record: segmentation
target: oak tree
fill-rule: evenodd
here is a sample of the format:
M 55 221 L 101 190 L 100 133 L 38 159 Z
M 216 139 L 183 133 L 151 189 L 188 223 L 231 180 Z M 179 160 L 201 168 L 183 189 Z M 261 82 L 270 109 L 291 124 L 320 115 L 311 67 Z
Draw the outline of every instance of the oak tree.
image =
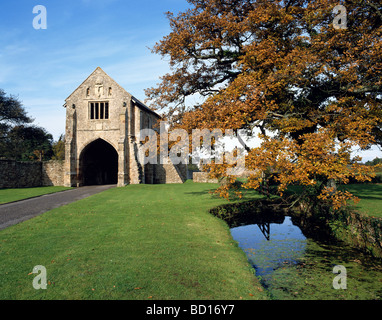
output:
M 337 190 L 331 182 L 348 183 L 350 178 L 360 181 L 370 180 L 374 173 L 370 167 L 361 165 L 360 158 L 352 156 L 352 149 L 364 149 L 381 142 L 382 112 L 382 3 L 377 0 L 309 0 L 188 0 L 191 8 L 177 15 L 167 13 L 172 32 L 154 46 L 153 51 L 169 59 L 171 72 L 163 76 L 158 86 L 147 90 L 148 99 L 153 105 L 157 105 L 174 127 L 184 128 L 190 132 L 194 128 L 246 130 L 252 132 L 256 129 L 260 132 L 261 146 L 256 148 L 246 147 L 245 166 L 251 173 L 244 187 L 263 190 L 262 186 L 271 180 L 277 182 L 277 192 L 282 195 L 289 185 L 299 184 L 306 190 L 314 188 L 316 201 L 330 201 L 336 209 L 344 204 L 353 195 Z M 228 182 L 218 189 L 225 197 L 237 177 L 228 174 L 226 168 L 234 165 L 227 163 L 218 165 L 213 163 L 207 168 L 214 177 L 225 177 Z M 346 25 L 338 29 L 333 23 L 338 13 L 334 8 L 340 4 L 345 11 Z M 187 97 L 201 97 L 199 104 L 189 106 Z

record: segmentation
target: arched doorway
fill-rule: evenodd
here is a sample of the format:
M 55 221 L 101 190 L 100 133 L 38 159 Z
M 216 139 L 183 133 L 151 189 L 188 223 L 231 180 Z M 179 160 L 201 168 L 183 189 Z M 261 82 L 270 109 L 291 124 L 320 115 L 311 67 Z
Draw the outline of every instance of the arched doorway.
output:
M 118 180 L 118 153 L 112 145 L 101 139 L 97 139 L 84 148 L 80 157 L 80 180 L 82 185 L 94 185 L 117 184 Z

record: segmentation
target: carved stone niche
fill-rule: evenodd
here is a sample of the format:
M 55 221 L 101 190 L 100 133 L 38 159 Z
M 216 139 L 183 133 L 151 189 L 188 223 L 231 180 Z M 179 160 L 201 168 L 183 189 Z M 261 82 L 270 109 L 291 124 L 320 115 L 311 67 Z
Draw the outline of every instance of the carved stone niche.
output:
M 103 81 L 102 77 L 98 77 L 96 80 L 95 85 L 95 93 L 96 97 L 100 98 L 104 96 L 104 88 Z

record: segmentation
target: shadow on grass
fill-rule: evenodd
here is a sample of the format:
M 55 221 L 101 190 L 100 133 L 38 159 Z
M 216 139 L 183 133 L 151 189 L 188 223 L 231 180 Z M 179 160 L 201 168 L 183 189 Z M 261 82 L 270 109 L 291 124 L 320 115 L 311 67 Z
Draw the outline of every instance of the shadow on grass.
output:
M 242 192 L 242 197 L 237 196 L 235 192 L 233 191 L 229 191 L 229 201 L 244 201 L 253 200 L 261 198 L 265 197 L 264 196 L 260 194 L 255 190 L 250 190 L 241 188 L 239 191 Z M 215 192 L 218 188 L 215 188 L 211 189 L 207 189 L 203 191 L 188 192 L 184 194 L 199 196 L 210 194 L 212 198 L 217 199 L 222 198 L 219 194 Z
M 382 184 L 366 183 L 359 183 L 357 184 L 342 184 L 341 187 L 350 188 L 359 190 L 361 189 L 365 189 L 365 188 L 369 190 L 379 190 L 382 188 Z
M 374 184 L 364 183 L 366 184 L 361 184 L 343 185 L 339 186 L 340 190 L 346 190 L 354 194 L 359 197 L 371 199 L 377 199 L 382 200 L 382 184 Z
M 216 189 L 207 189 L 203 191 L 187 192 L 183 193 L 187 195 L 191 195 L 200 196 L 209 194 L 211 195 L 215 198 L 219 198 L 219 195 L 215 193 Z

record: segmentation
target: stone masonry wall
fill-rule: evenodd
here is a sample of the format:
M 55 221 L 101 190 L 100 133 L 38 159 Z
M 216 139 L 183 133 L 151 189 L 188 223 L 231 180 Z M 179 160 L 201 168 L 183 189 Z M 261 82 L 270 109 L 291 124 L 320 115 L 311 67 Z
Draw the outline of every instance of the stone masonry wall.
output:
M 208 173 L 206 172 L 193 172 L 193 182 L 198 183 L 218 183 L 218 179 L 212 179 L 208 178 Z
M 154 176 L 152 180 L 153 184 L 161 184 L 184 183 L 186 179 L 186 177 L 182 174 L 182 170 L 180 165 L 175 166 L 171 163 L 167 163 L 169 164 L 162 164 L 152 165 L 151 169 L 153 172 Z
M 42 163 L 42 178 L 41 176 L 43 186 L 63 186 L 64 184 L 64 161 L 56 160 L 50 160 L 52 161 L 47 161 Z
M 0 188 L 21 188 L 47 186 L 63 186 L 63 168 L 64 164 L 63 161 L 32 162 L 22 162 L 11 160 L 0 160 Z
M 11 160 L 0 160 L 0 188 L 22 188 L 29 187 L 52 186 L 64 186 L 64 181 L 65 165 L 64 161 L 54 160 L 42 162 L 22 162 Z M 158 184 L 169 183 L 183 183 L 186 179 L 185 172 L 186 168 L 185 165 L 174 165 L 170 162 L 169 164 L 145 165 L 145 172 L 144 183 L 150 184 L 154 183 Z
M 0 160 L 0 188 L 12 188 L 33 187 L 37 187 L 41 186 L 42 180 L 41 181 L 42 166 L 40 162 L 20 162 L 12 160 Z

